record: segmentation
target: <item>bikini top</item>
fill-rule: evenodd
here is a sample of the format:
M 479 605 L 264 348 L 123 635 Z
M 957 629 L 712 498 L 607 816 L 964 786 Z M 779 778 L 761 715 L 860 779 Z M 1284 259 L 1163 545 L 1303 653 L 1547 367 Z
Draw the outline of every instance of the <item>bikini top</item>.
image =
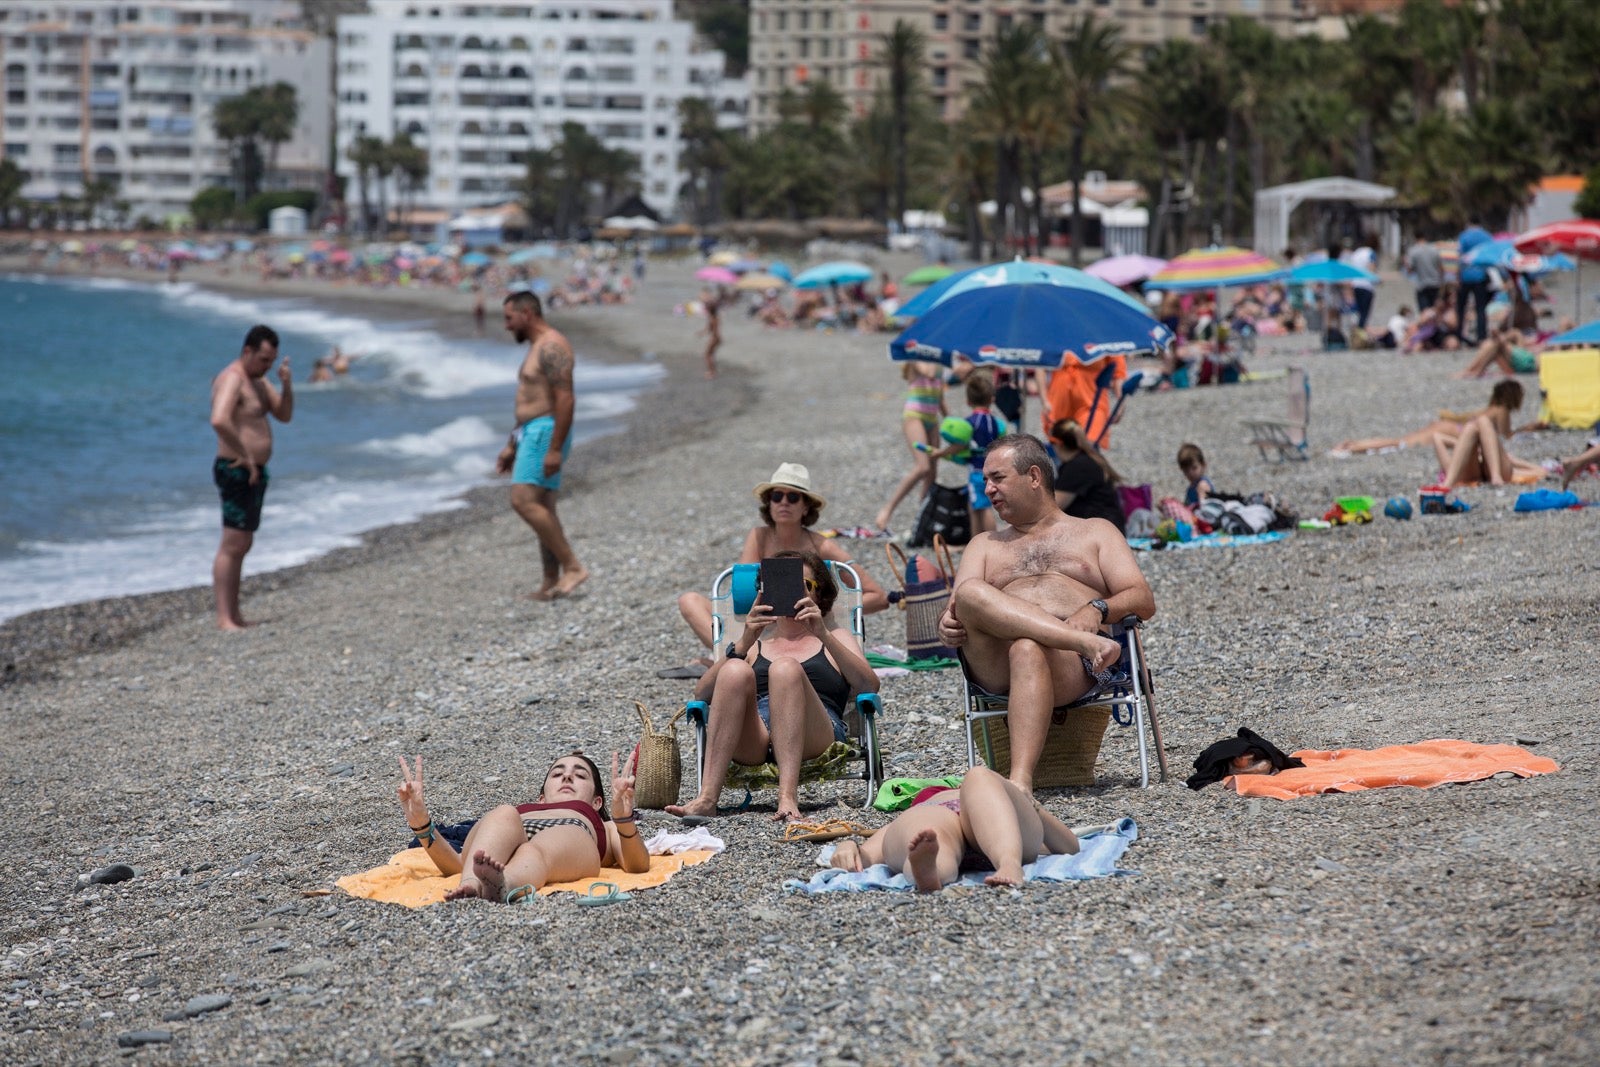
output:
M 851 687 L 847 679 L 828 659 L 824 649 L 820 648 L 813 656 L 803 661 L 802 667 L 812 687 L 825 707 L 835 715 L 841 715 L 850 695 Z M 752 665 L 756 678 L 758 698 L 768 694 L 768 673 L 771 663 L 765 656 L 758 640 L 757 645 L 757 657 Z

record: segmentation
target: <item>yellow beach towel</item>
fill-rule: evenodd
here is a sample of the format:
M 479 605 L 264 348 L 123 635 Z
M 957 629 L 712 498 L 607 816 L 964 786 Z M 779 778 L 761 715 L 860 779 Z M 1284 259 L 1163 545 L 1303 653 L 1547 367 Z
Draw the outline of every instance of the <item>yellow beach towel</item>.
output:
M 387 864 L 339 879 L 335 886 L 354 896 L 416 908 L 442 902 L 448 892 L 458 886 L 460 875 L 443 876 L 421 848 L 411 848 L 395 854 Z M 649 871 L 634 874 L 617 868 L 604 868 L 592 879 L 550 884 L 539 890 L 541 896 L 562 892 L 588 893 L 592 885 L 603 882 L 615 884 L 622 891 L 650 888 L 661 885 L 685 867 L 703 863 L 716 853 L 702 849 L 671 855 L 651 856 Z

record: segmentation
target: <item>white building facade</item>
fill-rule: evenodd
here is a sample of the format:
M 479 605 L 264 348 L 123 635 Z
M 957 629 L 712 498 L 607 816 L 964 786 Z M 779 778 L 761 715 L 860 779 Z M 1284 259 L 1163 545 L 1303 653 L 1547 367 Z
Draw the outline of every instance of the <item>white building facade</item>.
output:
M 41 201 L 80 195 L 87 181 L 107 177 L 116 183 L 115 198 L 129 202 L 129 215 L 162 220 L 187 213 L 194 194 L 209 186 L 230 184 L 229 145 L 215 136 L 211 114 L 218 101 L 281 80 L 295 85 L 300 109 L 293 139 L 279 147 L 276 173 L 266 176 L 268 188 L 299 187 L 320 191 L 327 170 L 331 115 L 327 105 L 332 62 L 330 42 L 292 27 L 293 5 L 266 0 L 6 0 L 0 3 L 0 70 L 4 70 L 4 95 L 0 99 L 1 152 L 30 175 L 22 196 Z
M 370 0 L 370 14 L 340 17 L 338 29 L 336 130 L 339 173 L 347 178 L 347 200 L 356 196 L 357 169 L 348 157 L 349 147 L 363 134 L 387 141 L 402 132 L 429 152 L 427 187 L 413 194 L 417 207 L 451 212 L 518 199 L 526 176 L 526 151 L 555 145 L 565 122 L 578 122 L 608 147 L 632 152 L 640 160 L 642 198 L 660 214 L 673 214 L 684 179 L 678 103 L 688 96 L 707 100 L 723 128 L 742 128 L 748 94 L 745 79 L 726 79 L 724 55 L 698 41 L 692 23 L 674 17 L 671 0 L 524 0 L 520 3 L 483 3 L 470 0 Z M 387 202 L 396 204 L 398 190 L 391 187 Z

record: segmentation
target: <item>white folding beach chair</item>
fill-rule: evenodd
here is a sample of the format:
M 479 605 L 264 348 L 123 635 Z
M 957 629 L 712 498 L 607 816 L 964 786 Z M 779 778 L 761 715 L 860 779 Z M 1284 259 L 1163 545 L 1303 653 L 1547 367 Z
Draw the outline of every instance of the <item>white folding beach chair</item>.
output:
M 1309 459 L 1308 434 L 1310 399 L 1309 375 L 1303 367 L 1290 367 L 1287 374 L 1288 390 L 1288 418 L 1283 420 L 1265 419 L 1243 420 L 1243 424 L 1251 436 L 1247 443 L 1256 446 L 1264 459 L 1269 458 L 1269 450 L 1275 451 L 1277 461 Z
M 871 804 L 883 779 L 883 756 L 877 732 L 877 717 L 883 708 L 879 693 L 854 694 L 852 704 L 844 713 L 848 738 L 801 765 L 801 785 L 825 781 L 862 781 L 866 791 L 857 808 Z M 713 624 L 713 649 L 720 649 L 735 617 L 746 612 L 754 593 L 758 564 L 740 564 L 722 570 L 712 582 L 710 594 Z M 849 563 L 826 561 L 840 590 L 833 612 L 844 612 L 849 628 L 864 649 L 866 645 L 859 574 Z M 724 788 L 745 788 L 747 805 L 754 790 L 777 787 L 777 767 L 771 762 L 758 765 L 732 764 Z M 684 709 L 695 735 L 695 792 L 700 788 L 704 770 L 706 725 L 709 713 L 709 702 L 695 699 L 687 702 Z

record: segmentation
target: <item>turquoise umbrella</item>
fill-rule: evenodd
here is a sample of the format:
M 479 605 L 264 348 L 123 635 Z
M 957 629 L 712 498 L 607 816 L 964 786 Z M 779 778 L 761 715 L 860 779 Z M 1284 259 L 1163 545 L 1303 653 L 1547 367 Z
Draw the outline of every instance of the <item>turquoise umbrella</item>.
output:
M 873 270 L 864 264 L 848 261 L 833 261 L 808 269 L 793 279 L 795 288 L 808 289 L 823 288 L 835 284 L 846 285 L 870 280 L 873 276 Z
M 1074 268 L 1029 262 L 1011 261 L 978 268 L 964 273 L 958 278 L 945 280 L 951 283 L 935 296 L 924 312 L 964 293 L 1010 285 L 1042 285 L 1060 287 L 1093 293 L 1118 301 L 1148 317 L 1149 309 L 1143 302 L 1109 283 Z

